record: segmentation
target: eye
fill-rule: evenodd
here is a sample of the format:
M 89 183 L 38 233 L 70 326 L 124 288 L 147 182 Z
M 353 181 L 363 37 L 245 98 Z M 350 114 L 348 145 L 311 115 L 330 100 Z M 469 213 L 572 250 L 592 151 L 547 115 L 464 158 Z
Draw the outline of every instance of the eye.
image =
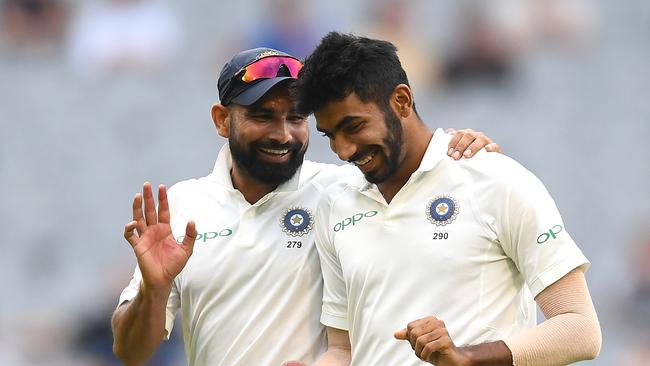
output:
M 359 132 L 365 124 L 365 122 L 357 122 L 359 123 L 355 123 L 347 125 L 344 130 L 347 134 L 351 134 Z
M 252 114 L 248 117 L 251 119 L 256 121 L 265 122 L 273 118 L 272 117 L 272 116 L 268 114 Z
M 292 123 L 303 123 L 307 121 L 307 117 L 300 115 L 292 115 L 288 117 L 288 121 Z

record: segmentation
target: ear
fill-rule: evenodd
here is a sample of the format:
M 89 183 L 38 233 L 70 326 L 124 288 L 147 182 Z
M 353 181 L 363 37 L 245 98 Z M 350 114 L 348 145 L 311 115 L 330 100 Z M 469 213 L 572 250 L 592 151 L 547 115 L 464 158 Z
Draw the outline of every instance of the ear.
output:
M 214 123 L 219 135 L 225 138 L 228 138 L 230 134 L 230 121 L 232 117 L 230 113 L 229 109 L 221 104 L 213 104 L 211 111 L 211 115 Z
M 405 118 L 409 117 L 411 115 L 413 106 L 413 96 L 411 90 L 406 84 L 400 84 L 396 86 L 391 95 L 391 104 L 398 116 Z

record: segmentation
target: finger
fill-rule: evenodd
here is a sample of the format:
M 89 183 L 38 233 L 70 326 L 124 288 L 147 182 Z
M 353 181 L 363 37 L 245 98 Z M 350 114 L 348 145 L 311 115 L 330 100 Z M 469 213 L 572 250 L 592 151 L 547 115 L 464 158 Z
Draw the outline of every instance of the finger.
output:
M 471 157 L 477 152 L 486 146 L 490 143 L 491 143 L 491 140 L 485 136 L 478 136 L 467 148 L 464 152 L 463 155 L 467 158 Z
M 182 243 L 183 247 L 188 255 L 188 256 L 192 256 L 194 245 L 196 239 L 197 233 L 194 221 L 189 221 L 186 226 L 185 235 Z
M 430 355 L 433 351 L 428 351 L 426 347 L 429 343 L 439 339 L 448 333 L 442 328 L 437 328 L 423 335 L 417 339 L 415 352 L 417 356 L 426 361 L 428 360 Z M 427 350 L 427 352 L 424 351 Z
M 139 235 L 143 235 L 145 228 L 146 230 L 146 225 L 143 213 L 142 204 L 142 195 L 139 193 L 137 193 L 134 198 L 132 207 L 133 217 L 133 221 L 137 222 L 136 227 Z
M 501 146 L 497 143 L 491 142 L 485 146 L 486 151 L 490 152 L 494 152 L 501 153 Z
M 447 128 L 444 130 L 446 134 L 452 135 L 456 133 L 456 130 L 453 128 Z
M 456 146 L 461 139 L 465 134 L 464 132 L 451 129 L 448 130 L 454 130 L 452 138 L 450 141 L 448 145 L 449 149 L 448 151 L 448 155 L 451 156 L 454 151 Z
M 422 336 L 429 333 L 441 334 L 438 332 L 442 329 L 446 333 L 444 322 L 434 316 L 430 316 L 416 321 L 411 323 L 407 327 L 409 340 L 412 344 L 413 349 L 415 350 L 418 340 Z
M 407 329 L 405 328 L 394 332 L 394 337 L 399 340 L 406 340 L 408 339 L 407 334 Z
M 431 361 L 433 362 L 436 360 L 431 360 L 433 354 L 442 348 L 442 341 L 439 339 L 433 341 L 429 343 L 423 348 L 422 352 L 419 357 L 423 360 L 427 361 L 427 362 Z
M 438 321 L 437 317 L 432 316 L 428 316 L 428 317 L 418 319 L 408 323 L 406 328 L 407 330 L 407 334 L 411 333 L 417 328 L 425 326 L 429 323 L 433 321 Z
M 137 222 L 135 221 L 131 221 L 125 225 L 124 233 L 124 237 L 134 249 L 138 242 L 138 237 L 135 232 L 136 226 L 137 226 Z
M 412 322 L 407 325 L 408 334 L 408 339 L 411 344 L 412 349 L 414 350 L 416 349 L 417 339 L 421 336 L 436 328 L 431 326 L 432 318 L 424 318 Z
M 144 207 L 145 219 L 147 226 L 157 224 L 157 216 L 153 194 L 150 182 L 145 182 L 143 186 Z
M 161 184 L 158 188 L 158 222 L 163 223 L 170 224 L 170 218 L 169 205 L 168 203 L 166 187 Z
M 461 139 L 458 142 L 454 148 L 454 150 L 455 150 L 451 156 L 456 160 L 460 159 L 462 155 L 470 144 L 476 139 L 475 135 L 467 133 L 465 133 Z
M 438 338 L 433 338 L 433 336 L 431 333 L 427 333 L 417 338 L 414 349 L 416 356 L 424 360 L 427 360 L 421 357 L 421 355 L 424 348 L 429 342 L 433 341 Z
M 447 333 L 445 335 L 437 339 L 426 344 L 421 354 L 421 359 L 430 362 L 435 362 L 437 357 L 437 352 L 443 352 L 447 349 L 453 347 L 453 343 Z

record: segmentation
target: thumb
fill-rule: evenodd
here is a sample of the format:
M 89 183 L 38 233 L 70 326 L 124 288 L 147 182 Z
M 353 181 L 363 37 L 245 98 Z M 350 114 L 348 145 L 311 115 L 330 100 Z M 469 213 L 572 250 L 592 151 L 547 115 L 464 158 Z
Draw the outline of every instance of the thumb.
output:
M 133 231 L 135 230 L 137 226 L 137 222 L 136 221 L 132 221 L 125 225 L 124 233 L 124 237 L 129 243 L 134 249 L 138 243 L 138 235 Z
M 399 330 L 394 333 L 394 337 L 399 340 L 407 340 L 407 329 L 405 328 L 400 330 Z
M 192 254 L 195 241 L 197 234 L 196 230 L 195 223 L 194 221 L 189 221 L 186 226 L 185 236 L 182 242 L 183 246 L 188 253 L 188 256 Z

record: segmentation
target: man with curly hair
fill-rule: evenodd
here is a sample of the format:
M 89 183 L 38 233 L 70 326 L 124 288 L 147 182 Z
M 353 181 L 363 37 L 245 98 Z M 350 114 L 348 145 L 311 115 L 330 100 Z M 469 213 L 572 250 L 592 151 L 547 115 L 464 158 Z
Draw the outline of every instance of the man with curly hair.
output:
M 596 357 L 601 345 L 600 327 L 583 274 L 590 264 L 565 229 L 561 216 L 543 184 L 530 172 L 506 155 L 478 153 L 474 159 L 453 160 L 447 156 L 449 136 L 439 129 L 432 132 L 417 113 L 412 92 L 393 45 L 389 42 L 330 32 L 307 59 L 295 85 L 299 113 L 316 115 L 317 129 L 329 139 L 331 148 L 341 159 L 359 167 L 357 176 L 329 186 L 317 209 L 316 244 L 320 256 L 324 282 L 321 322 L 327 327 L 329 349 L 317 365 L 420 365 L 423 360 L 440 366 L 491 365 L 560 365 Z M 537 326 L 535 302 L 548 319 Z

